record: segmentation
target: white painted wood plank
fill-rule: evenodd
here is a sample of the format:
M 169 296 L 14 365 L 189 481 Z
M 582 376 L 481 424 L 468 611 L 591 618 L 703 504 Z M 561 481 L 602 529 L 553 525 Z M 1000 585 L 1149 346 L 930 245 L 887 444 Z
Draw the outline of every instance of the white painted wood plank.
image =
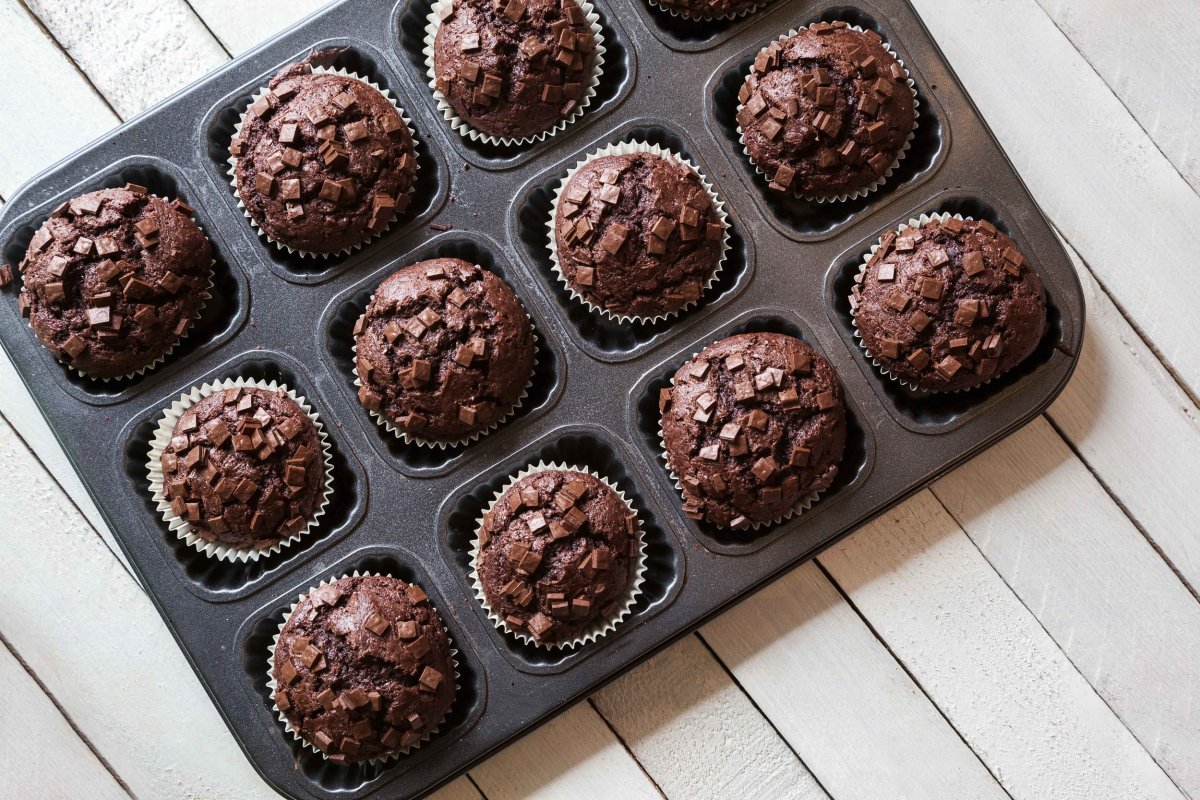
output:
M 1038 420 L 934 485 L 934 492 L 990 563 L 1088 681 L 1177 784 L 1192 797 L 1200 797 L 1200 613 L 1200 605 L 1043 419 Z
M 72 0 L 26 0 L 29 7 L 121 116 L 126 119 L 227 61 L 229 57 L 183 0 L 92 0 L 83 3 Z
M 1200 591 L 1200 527 L 1195 518 L 1195 503 L 1186 500 L 1200 497 L 1200 411 L 1132 328 L 1068 247 L 1082 280 L 1089 314 L 1083 350 L 1075 375 L 1047 414 L 1087 464 L 1115 495 L 1194 592 Z
M 483 797 L 470 781 L 465 777 L 460 777 L 436 792 L 429 796 L 428 800 L 483 800 Z
M 690 635 L 597 693 L 591 700 L 667 797 L 694 800 L 707 798 L 766 797 L 781 800 L 827 800 L 827 796 L 807 770 L 698 638 Z
M 929 491 L 923 491 L 818 558 L 899 659 L 1015 800 L 1136 800 L 1140 798 L 1182 798 L 1179 790 L 1090 686 Z
M 1200 82 L 1193 78 L 1200 66 L 1195 49 L 1182 43 L 1181 33 L 1200 31 L 1200 5 L 1192 0 L 1146 0 L 1134 4 L 1124 0 L 1038 0 L 1043 9 L 1103 78 L 1193 188 L 1200 191 Z
M 56 797 L 83 800 L 115 800 L 129 797 L 76 733 L 13 655 L 0 642 L 0 693 L 4 706 L 0 716 L 0 725 L 5 730 L 4 746 L 0 748 L 0 798 Z
M 585 702 L 573 707 L 472 770 L 470 774 L 489 800 L 524 798 L 532 800 L 555 800 L 568 797 L 574 800 L 609 800 L 613 798 L 658 800 L 662 796 L 606 726 L 602 718 Z
M 1200 283 L 1178 280 L 1179 270 L 1194 260 L 1194 232 L 1200 217 L 1200 198 L 1167 160 L 1109 88 L 1033 0 L 1009 0 L 1003 3 L 954 0 L 914 0 L 914 4 L 1040 204 L 1124 309 L 1193 390 L 1200 389 L 1200 348 L 1194 347 L 1194 309 L 1200 305 Z
M 0 196 L 8 197 L 28 178 L 114 126 L 120 121 L 16 0 L 0 0 L 0 39 L 3 43 L 4 74 L 0 84 L 0 107 L 4 107 L 4 135 L 0 137 Z
M 815 565 L 808 564 L 785 576 L 704 627 L 701 634 L 832 797 L 860 800 L 947 800 L 1005 798 L 1005 794 L 985 768 Z M 936 649 L 937 642 L 927 640 L 924 645 Z
M 235 56 L 240 54 L 327 4 L 329 0 L 291 0 L 285 3 L 278 0 L 190 0 L 190 5 L 227 50 Z
M 6 590 L 0 594 L 0 629 L 77 725 L 136 795 L 149 798 L 205 797 L 211 800 L 242 800 L 277 796 L 256 774 L 235 743 L 150 602 L 14 435 L 11 427 L 0 422 L 0 474 L 20 479 L 0 481 L 0 553 L 0 578 Z

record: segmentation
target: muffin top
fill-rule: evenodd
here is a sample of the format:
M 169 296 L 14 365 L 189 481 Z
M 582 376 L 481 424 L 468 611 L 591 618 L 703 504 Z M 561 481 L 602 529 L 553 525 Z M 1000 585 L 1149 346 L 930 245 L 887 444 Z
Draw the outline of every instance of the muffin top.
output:
M 658 0 L 659 4 L 678 13 L 686 18 L 712 19 L 744 14 L 766 4 L 770 0 Z
M 420 262 L 394 272 L 380 286 L 355 327 L 356 369 L 360 380 L 359 399 L 366 409 L 379 413 L 405 433 L 430 441 L 455 441 L 488 428 L 513 410 L 533 375 L 535 351 L 532 324 L 515 294 L 499 277 L 481 267 L 459 259 L 445 258 Z
M 837 474 L 846 439 L 846 419 L 842 386 L 830 364 L 801 340 L 784 334 L 755 333 L 735 335 L 709 346 L 675 372 L 673 387 L 661 389 L 662 432 L 669 467 L 681 481 L 686 515 L 722 528 L 743 528 L 777 519 L 789 512 L 799 499 L 829 487 Z
M 909 383 L 933 391 L 952 391 L 975 387 L 1017 366 L 1035 350 L 1046 331 L 1046 301 L 1042 282 L 1012 239 L 988 222 L 947 217 L 917 228 L 885 233 L 860 282 L 854 289 L 855 320 L 865 348 L 889 373 Z
M 206 396 L 186 410 L 177 421 L 172 436 L 161 456 L 165 495 L 176 517 L 187 521 L 194 532 L 205 540 L 238 549 L 268 549 L 305 526 L 317 509 L 324 490 L 325 476 L 321 441 L 315 424 L 299 405 L 283 391 L 235 387 Z
M 510 630 L 526 632 L 541 644 L 572 641 L 600 620 L 610 619 L 617 613 L 634 577 L 639 556 L 636 519 L 620 496 L 599 479 L 581 471 L 550 469 L 526 475 L 507 490 L 484 516 L 480 534 L 480 550 L 475 566 L 492 613 L 504 621 Z
M 417 168 L 413 140 L 400 114 L 380 92 L 363 82 L 337 74 L 312 72 L 311 63 L 291 64 L 271 80 L 269 86 L 246 111 L 241 129 L 231 142 L 230 152 L 236 159 L 235 175 L 238 194 L 250 215 L 268 237 L 291 248 L 314 253 L 334 253 L 361 243 L 387 228 L 394 217 L 408 208 Z
M 579 168 L 563 188 L 555 216 L 555 237 L 561 271 L 569 286 L 588 302 L 618 316 L 651 317 L 674 312 L 698 300 L 722 258 L 725 227 L 709 195 L 696 172 L 673 158 L 641 152 L 592 158 Z
M 774 190 L 808 196 L 838 196 L 871 186 L 895 163 L 915 125 L 915 107 L 906 72 L 873 31 L 858 32 L 841 23 L 815 23 L 783 41 L 774 42 L 759 53 L 739 94 L 738 122 L 749 157 L 768 177 Z
M 562 120 L 573 117 L 581 105 L 593 75 L 597 43 L 585 14 L 575 0 L 455 0 L 444 7 L 434 46 L 435 86 L 446 98 L 458 117 L 480 132 L 502 138 L 524 138 L 552 129 Z
M 442 620 L 419 585 L 384 576 L 346 577 L 312 590 L 298 603 L 279 635 L 274 654 L 275 704 L 302 738 L 337 763 L 359 762 L 408 750 L 436 729 L 454 702 L 456 678 L 450 643 Z
M 59 360 L 94 378 L 111 378 L 131 374 L 154 363 L 178 341 L 199 313 L 211 277 L 213 253 L 210 243 L 191 218 L 192 209 L 179 200 L 170 202 L 149 194 L 146 188 L 130 184 L 123 188 L 105 189 L 85 194 L 57 207 L 34 235 L 19 267 L 23 281 L 19 305 L 39 340 Z

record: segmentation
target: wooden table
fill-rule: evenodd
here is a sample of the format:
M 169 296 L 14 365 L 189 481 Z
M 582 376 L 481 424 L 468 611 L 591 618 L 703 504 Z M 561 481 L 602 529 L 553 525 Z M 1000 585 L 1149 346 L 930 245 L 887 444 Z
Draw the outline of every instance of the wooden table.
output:
M 1200 31 L 1200 5 L 1193 0 L 914 0 L 919 11 L 1074 257 L 1088 301 L 1088 335 L 1078 371 L 1060 400 L 1025 429 L 442 790 L 438 798 L 582 797 L 957 798 L 1200 798 L 1200 408 L 1200 283 L 1196 241 L 1200 227 L 1200 56 L 1190 40 Z M 0 671 L 0 797 L 252 798 L 273 796 L 242 755 L 119 552 L 14 371 L 0 363 Z M 312 10 L 318 0 L 0 0 L 0 199 L 29 176 Z

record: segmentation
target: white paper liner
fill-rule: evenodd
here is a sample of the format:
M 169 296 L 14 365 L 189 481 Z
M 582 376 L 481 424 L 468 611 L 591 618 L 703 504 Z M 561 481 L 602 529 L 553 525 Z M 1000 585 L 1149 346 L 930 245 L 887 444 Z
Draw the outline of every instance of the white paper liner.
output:
M 539 340 L 531 318 L 526 311 L 526 316 L 529 321 L 533 338 L 534 354 L 530 377 L 513 406 L 503 415 L 487 427 L 460 439 L 443 441 L 426 439 L 412 435 L 400 429 L 385 414 L 367 409 L 369 415 L 373 417 L 376 423 L 407 444 L 444 450 L 472 443 L 489 434 L 513 417 L 523 405 L 533 384 L 538 364 L 539 350 L 538 344 Z M 355 356 L 352 372 L 356 389 L 363 385 L 357 371 L 357 360 Z M 356 357 L 357 351 L 356 342 L 350 350 Z M 373 292 L 367 305 L 376 298 Z M 484 267 L 476 265 L 480 270 Z
M 140 376 L 162 364 L 190 334 L 197 323 L 202 317 L 208 301 L 212 296 L 212 291 L 215 284 L 214 278 L 216 267 L 215 256 L 210 262 L 208 280 L 207 284 L 201 295 L 200 302 L 184 333 L 177 337 L 169 347 L 155 359 L 148 364 L 135 371 L 121 376 L 103 377 L 94 376 L 60 359 L 56 359 L 73 372 L 82 377 L 91 380 L 97 380 L 107 383 L 112 381 L 125 380 Z M 189 218 L 212 245 L 200 224 L 192 214 Z M 163 197 L 151 194 L 152 196 L 169 204 L 171 201 Z M 27 320 L 27 325 L 32 332 L 32 320 Z
M 854 322 L 853 335 L 865 355 L 881 374 L 910 390 L 922 394 L 951 394 L 973 390 L 992 382 L 1001 372 L 978 384 L 958 389 L 943 390 L 921 387 L 890 372 L 868 349 L 858 328 L 857 321 L 857 302 L 851 294 L 850 301 L 851 317 Z M 901 224 L 894 230 L 898 235 L 910 229 L 919 229 L 933 221 L 944 222 L 952 217 L 964 221 L 974 221 L 973 217 L 945 212 L 937 212 L 930 214 L 922 214 L 918 217 Z M 861 285 L 869 266 L 870 260 L 879 249 L 881 244 L 877 241 L 863 257 L 863 261 L 854 279 L 855 285 Z
M 890 43 L 885 39 L 881 43 L 884 48 L 904 69 L 908 86 L 912 94 L 914 114 L 913 126 L 894 161 L 874 183 L 853 192 L 837 195 L 812 195 L 788 192 L 792 196 L 798 197 L 808 202 L 825 203 L 842 202 L 867 196 L 882 187 L 889 179 L 910 150 L 920 121 L 920 106 L 914 79 L 904 62 L 893 49 Z M 744 153 L 758 174 L 770 181 L 774 178 L 768 175 L 751 156 L 745 141 L 743 130 L 739 122 L 737 130 Z M 793 29 L 778 37 L 775 41 L 780 43 L 811 26 L 805 26 L 797 29 Z M 851 25 L 847 29 L 861 33 L 865 32 L 861 26 Z M 744 104 L 739 102 L 735 113 L 740 114 Z
M 146 466 L 150 489 L 158 511 L 169 528 L 181 539 L 206 556 L 229 561 L 249 561 L 278 552 L 310 532 L 324 513 L 330 501 L 333 481 L 333 463 L 328 437 L 318 416 L 308 404 L 305 398 L 283 384 L 239 377 L 193 387 L 163 411 L 153 436 Z M 193 405 L 209 395 L 234 388 L 252 388 L 273 392 L 283 392 L 299 405 L 315 426 L 320 440 L 324 466 L 324 481 L 321 498 L 304 526 L 285 538 L 281 537 L 272 547 L 264 549 L 235 547 L 217 542 L 208 542 L 196 533 L 190 523 L 174 514 L 171 504 L 165 496 L 161 457 L 173 434 L 175 426 L 181 416 Z
M 768 0 L 740 10 L 712 16 L 689 11 L 689 10 L 665 5 L 657 0 L 646 0 L 652 7 L 676 17 L 695 22 L 711 22 L 741 19 L 766 7 L 773 0 Z
M 592 311 L 621 323 L 652 323 L 673 318 L 698 304 L 709 291 L 718 278 L 725 264 L 730 247 L 729 220 L 725 205 L 706 175 L 691 161 L 668 149 L 641 140 L 607 145 L 587 156 L 570 169 L 555 190 L 547 226 L 548 232 L 548 247 L 554 273 L 573 299 L 583 304 Z M 562 270 L 557 244 L 556 223 L 559 203 L 566 187 L 580 169 L 594 159 L 609 156 L 639 154 L 640 152 L 674 160 L 695 174 L 709 198 L 724 232 L 721 244 L 721 251 L 716 265 L 702 287 L 699 298 L 669 312 L 650 317 L 635 316 L 620 314 L 592 303 L 573 287 Z
M 799 497 L 788 511 L 774 519 L 751 523 L 748 527 L 736 528 L 722 528 L 735 532 L 756 531 L 760 528 L 779 524 L 807 511 L 817 502 L 824 490 L 810 492 Z M 662 418 L 660 414 L 659 427 L 660 457 L 664 462 L 666 469 L 676 488 L 682 500 L 686 502 L 681 478 L 671 467 L 665 442 L 665 435 L 662 428 Z M 691 359 L 697 358 L 701 352 L 693 352 Z M 674 374 L 670 381 L 671 388 L 675 386 Z M 709 346 L 719 343 L 722 339 L 711 342 Z
M 274 702 L 277 685 L 274 675 L 274 658 L 280 635 L 301 601 L 310 593 L 326 585 L 351 577 L 385 577 L 395 579 L 394 576 L 373 572 L 361 572 L 356 570 L 352 573 L 343 575 L 339 578 L 329 578 L 299 595 L 281 621 L 269 649 L 267 677 L 267 685 L 272 697 L 272 708 L 287 732 L 302 744 L 325 759 L 329 756 L 304 738 L 292 725 L 290 721 Z M 443 621 L 443 629 L 450 647 L 450 659 L 454 672 L 455 685 L 454 700 L 441 719 L 420 740 L 406 748 L 380 755 L 365 761 L 353 761 L 342 766 L 365 765 L 371 766 L 393 760 L 418 749 L 437 734 L 461 692 L 461 677 L 457 658 L 458 652 L 454 647 L 452 638 Z M 442 618 L 430 599 L 430 608 Z
M 303 258 L 323 258 L 351 254 L 388 232 L 402 213 L 396 213 L 384 228 L 370 234 L 361 241 L 337 251 L 317 252 L 298 249 L 276 240 L 267 234 L 249 212 L 240 195 L 236 172 L 238 157 L 230 155 L 226 162 L 230 165 L 227 172 L 239 208 L 255 230 L 273 246 L 290 254 L 296 254 Z M 419 140 L 410 119 L 388 90 L 381 87 L 370 79 L 344 69 L 311 65 L 311 74 L 333 74 L 359 81 L 380 93 L 396 111 L 407 129 L 413 143 L 414 171 L 412 185 L 406 194 L 410 197 L 415 193 L 420 170 L 420 162 L 418 156 Z M 268 87 L 264 86 L 254 93 L 249 104 L 235 125 L 234 137 L 239 135 L 251 105 L 259 99 Z
M 528 645 L 553 650 L 572 648 L 588 644 L 608 634 L 631 613 L 633 606 L 641 595 L 641 587 L 644 582 L 647 565 L 646 545 L 640 519 L 630 500 L 616 485 L 594 471 L 557 462 L 548 463 L 540 461 L 535 465 L 527 466 L 515 474 L 496 492 L 484 512 L 490 512 L 503 495 L 519 481 L 527 476 L 548 471 L 560 471 L 584 473 L 600 481 L 616 494 L 634 517 L 636 525 L 635 537 L 639 547 L 639 553 L 633 576 L 627 589 L 627 593 L 618 610 L 609 618 L 600 618 L 570 641 L 546 643 L 539 642 L 526 632 L 514 629 L 491 609 L 478 572 L 477 564 L 481 549 L 480 531 L 483 526 L 484 514 L 477 519 L 471 547 L 471 582 L 477 599 L 495 627 Z
M 427 69 L 428 83 L 438 108 L 453 130 L 463 137 L 493 145 L 516 146 L 539 142 L 564 130 L 583 115 L 597 93 L 597 88 L 603 72 L 605 48 L 603 30 L 599 23 L 599 16 L 589 0 L 575 0 L 584 13 L 596 43 L 591 74 L 583 96 L 570 118 L 560 120 L 554 127 L 538 133 L 522 137 L 500 137 L 480 131 L 460 118 L 444 94 L 438 89 L 435 69 L 434 48 L 436 37 L 441 25 L 440 13 L 445 6 L 452 4 L 455 0 L 435 0 L 432 5 L 425 30 L 423 53 Z

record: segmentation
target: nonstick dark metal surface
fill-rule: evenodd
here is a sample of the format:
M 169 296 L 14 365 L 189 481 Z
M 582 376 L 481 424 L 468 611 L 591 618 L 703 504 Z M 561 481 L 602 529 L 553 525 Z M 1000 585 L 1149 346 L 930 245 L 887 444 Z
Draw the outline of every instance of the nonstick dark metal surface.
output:
M 734 22 L 688 23 L 633 0 L 596 0 L 609 51 L 598 95 L 582 119 L 546 142 L 525 148 L 490 147 L 461 139 L 443 121 L 426 87 L 421 42 L 430 0 L 346 0 L 307 20 L 179 93 L 35 178 L 11 199 L 0 216 L 3 259 L 15 265 L 49 210 L 71 195 L 132 181 L 191 204 L 218 252 L 216 290 L 202 321 L 166 363 L 139 378 L 108 383 L 82 378 L 56 364 L 19 317 L 14 285 L 0 294 L 0 338 L 165 620 L 250 760 L 273 787 L 294 798 L 416 796 L 441 784 L 1036 416 L 1060 391 L 1076 364 L 1085 311 L 1077 277 L 1045 220 L 913 10 L 902 0 L 834 4 L 786 1 Z M 742 329 L 798 334 L 834 363 L 846 387 L 851 425 L 841 477 L 812 510 L 781 525 L 751 533 L 724 533 L 687 519 L 658 453 L 656 393 L 679 364 L 708 343 Z M 285 255 L 259 238 L 237 207 L 224 171 L 229 136 L 251 93 L 281 66 L 321 48 L 343 48 L 334 61 L 389 88 L 418 130 L 421 171 L 413 210 L 382 239 L 347 257 L 308 260 Z M 460 653 L 462 690 L 450 717 L 430 744 L 381 768 L 331 766 L 288 736 L 272 712 L 266 681 L 267 647 L 284 611 L 306 587 L 356 569 L 387 572 L 423 584 L 442 613 Z M 1017 240 L 1047 285 L 1051 330 L 1037 352 L 1019 369 L 975 391 L 919 398 L 878 374 L 854 343 L 846 299 L 860 258 L 882 231 L 928 210 L 958 211 L 991 220 Z M 519 293 L 541 340 L 541 361 L 531 394 L 517 417 L 473 446 L 442 451 L 406 446 L 375 424 L 354 398 L 350 331 L 375 285 L 394 268 L 434 255 L 457 255 L 496 271 Z M 332 435 L 334 499 L 315 533 L 271 557 L 243 565 L 209 559 L 175 538 L 154 511 L 143 465 L 159 411 L 194 384 L 235 375 L 282 380 L 308 398 Z M 468 552 L 474 522 L 484 503 L 512 472 L 537 459 L 576 463 L 604 473 L 631 496 L 644 521 L 650 557 L 645 591 L 628 620 L 592 646 L 564 652 L 529 648 L 493 629 L 469 589 Z M 911 151 L 884 189 L 863 200 L 822 205 L 772 198 L 739 149 L 733 117 L 736 91 L 756 51 L 790 28 L 818 20 L 844 19 L 879 31 L 908 65 L 920 93 L 921 125 Z M 722 276 L 700 305 L 673 321 L 622 327 L 571 301 L 550 271 L 545 226 L 554 187 L 570 165 L 603 144 L 634 137 L 670 147 L 698 163 L 730 207 L 733 249 Z

